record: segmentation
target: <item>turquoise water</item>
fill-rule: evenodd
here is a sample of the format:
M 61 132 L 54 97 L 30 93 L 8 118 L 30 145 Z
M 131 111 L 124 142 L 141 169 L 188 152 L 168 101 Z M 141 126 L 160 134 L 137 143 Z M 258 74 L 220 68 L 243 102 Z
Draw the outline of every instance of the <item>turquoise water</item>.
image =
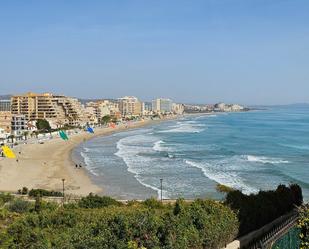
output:
M 95 181 L 100 185 L 111 195 L 122 198 L 135 199 L 145 198 L 159 193 L 160 183 L 160 178 L 163 179 L 163 194 L 165 198 L 175 198 L 180 197 L 189 198 L 202 197 L 221 198 L 214 188 L 218 182 L 241 190 L 246 193 L 253 193 L 263 189 L 273 189 L 279 184 L 299 183 L 303 189 L 305 199 L 309 201 L 309 109 L 298 107 L 277 107 L 266 110 L 250 112 L 196 116 L 189 116 L 176 121 L 172 121 L 149 127 L 124 132 L 105 137 L 96 138 L 83 144 L 77 149 L 77 153 L 81 153 Z

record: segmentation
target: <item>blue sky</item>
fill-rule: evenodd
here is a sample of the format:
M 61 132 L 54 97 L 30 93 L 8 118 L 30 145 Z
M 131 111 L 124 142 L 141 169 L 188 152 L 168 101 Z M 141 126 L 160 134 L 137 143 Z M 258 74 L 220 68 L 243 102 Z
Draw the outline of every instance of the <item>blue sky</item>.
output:
M 309 102 L 309 1 L 305 0 L 137 0 L 100 1 L 56 0 L 26 1 L 2 0 L 0 4 L 0 94 L 30 91 L 41 92 L 47 91 L 85 98 L 95 97 L 114 98 L 126 95 L 135 95 L 145 101 L 157 96 L 168 97 L 181 102 L 211 103 L 221 101 L 248 104 L 280 104 L 302 102 Z

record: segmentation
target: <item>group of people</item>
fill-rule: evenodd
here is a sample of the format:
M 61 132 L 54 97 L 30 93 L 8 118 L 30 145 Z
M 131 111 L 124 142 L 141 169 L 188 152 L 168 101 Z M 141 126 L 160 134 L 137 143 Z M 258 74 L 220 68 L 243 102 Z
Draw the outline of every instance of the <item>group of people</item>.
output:
M 82 168 L 82 165 L 80 164 L 75 164 L 75 167 L 78 168 Z

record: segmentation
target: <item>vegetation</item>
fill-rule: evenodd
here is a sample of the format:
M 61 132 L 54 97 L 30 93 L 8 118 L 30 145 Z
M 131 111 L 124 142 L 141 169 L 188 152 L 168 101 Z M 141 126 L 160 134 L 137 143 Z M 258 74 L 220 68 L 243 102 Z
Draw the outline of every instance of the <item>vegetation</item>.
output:
M 0 200 L 3 205 L 0 209 L 0 248 L 80 248 L 151 249 L 180 249 L 184 248 L 195 249 L 215 249 L 223 247 L 237 236 L 243 235 L 268 223 L 302 203 L 302 193 L 299 185 L 291 185 L 287 187 L 280 184 L 275 191 L 261 191 L 257 194 L 247 195 L 243 194 L 239 191 L 220 186 L 220 190 L 227 193 L 225 203 L 200 199 L 190 202 L 179 199 L 174 203 L 165 204 L 153 198 L 142 202 L 132 201 L 125 205 L 109 197 L 102 197 L 91 194 L 76 203 L 61 205 L 42 201 L 41 196 L 62 196 L 61 192 L 48 191 L 40 189 L 33 189 L 29 191 L 29 196 L 35 196 L 35 204 L 19 199 L 15 199 L 9 194 L 0 194 Z M 299 225 L 301 230 L 302 248 L 308 248 L 309 213 L 308 207 L 301 210 Z
M 28 201 L 27 201 L 20 199 L 16 199 L 9 203 L 8 207 L 7 207 L 9 211 L 19 213 L 24 213 L 29 211 L 31 207 L 31 203 Z
M 223 193 L 228 193 L 233 191 L 236 190 L 232 188 L 225 185 L 219 184 L 217 184 L 216 189 L 218 192 Z
M 31 189 L 28 194 L 29 194 L 30 197 L 35 197 L 39 196 L 44 197 L 42 196 L 47 196 L 62 197 L 63 195 L 63 193 L 55 191 L 50 191 L 42 189 Z
M 50 125 L 48 121 L 44 119 L 38 119 L 36 123 L 36 126 L 38 130 L 43 131 L 51 131 L 51 129 Z
M 13 200 L 14 199 L 12 195 L 4 193 L 0 193 L 0 206 L 2 206 L 7 203 Z
M 305 207 L 300 208 L 300 217 L 298 222 L 298 226 L 300 229 L 301 230 L 300 235 L 301 242 L 300 249 L 305 249 L 309 248 L 309 207 L 307 206 Z
M 110 197 L 106 196 L 101 197 L 97 195 L 93 195 L 91 192 L 87 197 L 83 197 L 78 203 L 78 206 L 82 208 L 101 208 L 111 206 L 119 206 L 122 204 Z
M 261 191 L 256 194 L 246 195 L 237 190 L 228 193 L 226 197 L 225 203 L 238 213 L 238 217 L 240 224 L 239 232 L 239 236 L 244 235 L 263 226 L 279 217 L 284 214 L 290 211 L 297 206 L 301 205 L 303 200 L 301 188 L 297 185 L 293 184 L 288 187 L 284 185 L 279 185 L 275 191 Z
M 18 194 L 27 195 L 28 193 L 28 188 L 27 187 L 23 187 L 23 188 L 18 190 Z
M 101 124 L 105 125 L 109 123 L 110 121 L 111 123 L 111 116 L 109 115 L 105 115 L 105 116 L 101 118 Z
M 207 248 L 211 249 L 220 248 L 233 239 L 237 233 L 238 223 L 236 215 L 227 207 L 214 201 L 206 200 L 197 200 L 190 203 L 178 200 L 176 204 L 163 204 L 153 199 L 142 203 L 132 202 L 128 205 L 122 205 L 110 198 L 91 195 L 81 200 L 77 205 L 69 205 L 54 207 L 48 206 L 38 199 L 36 211 L 34 207 L 14 218 L 0 232 L 0 248 L 7 248 L 104 248 L 129 248 L 133 249 L 152 248 L 156 249 L 163 248 L 167 249 L 178 248 L 192 248 L 197 249 Z M 103 206 L 103 208 L 94 208 L 97 206 Z M 8 217 L 9 212 L 3 215 Z

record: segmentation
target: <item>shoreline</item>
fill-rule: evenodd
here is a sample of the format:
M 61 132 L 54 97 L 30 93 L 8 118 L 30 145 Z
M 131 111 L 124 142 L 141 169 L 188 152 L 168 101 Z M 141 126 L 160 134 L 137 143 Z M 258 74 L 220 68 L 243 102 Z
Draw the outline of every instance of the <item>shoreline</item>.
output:
M 128 126 L 124 124 L 119 124 L 116 128 L 104 127 L 97 127 L 94 134 L 87 133 L 86 131 L 79 132 L 81 133 L 69 135 L 70 140 L 64 141 L 58 137 L 45 141 L 44 144 L 35 143 L 18 145 L 12 149 L 16 155 L 17 159 L 0 158 L 0 173 L 2 177 L 0 179 L 0 191 L 5 192 L 16 192 L 25 186 L 29 189 L 36 188 L 40 188 L 49 190 L 62 191 L 62 179 L 65 179 L 65 194 L 83 196 L 87 195 L 91 192 L 97 194 L 104 193 L 104 189 L 95 184 L 91 177 L 90 172 L 85 168 L 75 168 L 76 160 L 75 162 L 72 155 L 74 149 L 84 142 L 97 137 L 110 135 L 119 132 L 155 124 L 180 118 L 176 116 L 167 119 L 138 121 L 132 123 Z

